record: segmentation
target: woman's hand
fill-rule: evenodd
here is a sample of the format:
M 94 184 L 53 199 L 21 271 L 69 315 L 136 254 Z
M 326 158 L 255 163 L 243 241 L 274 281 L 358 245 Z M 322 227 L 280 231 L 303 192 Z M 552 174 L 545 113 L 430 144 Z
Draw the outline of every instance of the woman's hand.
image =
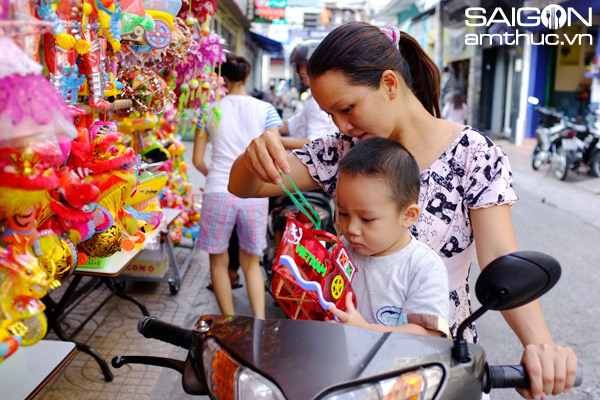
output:
M 242 156 L 242 161 L 247 170 L 258 177 L 265 182 L 280 185 L 282 181 L 279 171 L 289 174 L 290 168 L 287 157 L 288 155 L 277 134 L 270 131 L 266 131 L 260 136 L 254 139 L 247 148 L 245 152 Z
M 556 395 L 568 390 L 573 387 L 575 381 L 577 370 L 577 357 L 571 348 L 547 344 L 529 344 L 525 348 L 521 362 L 526 368 L 528 372 L 531 384 L 530 389 L 518 389 L 518 391 L 524 398 L 533 399 L 545 399 L 548 394 Z

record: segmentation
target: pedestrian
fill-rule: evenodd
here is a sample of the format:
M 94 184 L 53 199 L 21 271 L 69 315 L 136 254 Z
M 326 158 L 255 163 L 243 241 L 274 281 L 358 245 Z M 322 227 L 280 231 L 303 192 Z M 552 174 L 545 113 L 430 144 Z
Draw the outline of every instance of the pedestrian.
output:
M 411 234 L 437 251 L 447 267 L 450 293 L 450 322 L 452 331 L 470 315 L 468 276 L 476 242 L 479 265 L 484 267 L 498 257 L 518 250 L 509 207 L 518 199 L 512 187 L 512 174 L 505 152 L 481 132 L 471 127 L 439 118 L 440 77 L 438 69 L 413 37 L 394 28 L 381 30 L 367 23 L 353 22 L 341 26 L 329 33 L 312 55 L 308 69 L 313 96 L 322 109 L 331 115 L 341 133 L 317 140 L 288 155 L 276 136 L 267 132 L 253 141 L 245 152 L 233 165 L 229 189 L 238 196 L 272 196 L 282 193 L 279 169 L 288 174 L 300 190 L 309 190 L 321 186 L 335 199 L 339 160 L 359 141 L 370 136 L 378 136 L 398 141 L 414 155 L 421 172 L 421 185 L 418 203 L 422 213 L 411 229 Z M 502 314 L 525 348 L 522 359 L 531 379 L 531 389 L 519 390 L 523 396 L 540 398 L 550 394 L 558 394 L 573 386 L 577 365 L 577 357 L 572 349 L 554 344 L 539 302 L 536 301 Z M 478 341 L 473 325 L 468 331 L 467 339 L 472 342 Z
M 448 281 L 446 268 L 440 257 L 425 244 L 415 239 L 407 229 L 417 221 L 419 214 L 418 202 L 420 179 L 418 165 L 410 153 L 399 142 L 379 137 L 372 137 L 360 142 L 340 161 L 337 197 L 342 236 L 341 240 L 357 268 L 352 284 L 358 306 L 355 310 L 351 292 L 346 295 L 346 313 L 332 306 L 329 310 L 343 323 L 384 332 L 397 331 L 446 337 L 450 336 L 448 324 Z
M 446 120 L 456 122 L 462 124 L 466 124 L 468 113 L 468 108 L 463 96 L 462 92 L 458 90 L 453 93 L 451 100 L 447 102 L 444 106 L 442 110 L 442 118 Z
M 222 117 L 216 130 L 212 123 L 208 123 L 207 134 L 201 134 L 201 130 L 197 130 L 194 145 L 193 162 L 197 169 L 207 177 L 204 189 L 202 215 L 200 221 L 199 248 L 209 253 L 212 284 L 221 312 L 230 315 L 235 314 L 232 292 L 232 284 L 228 269 L 229 260 L 228 247 L 233 229 L 236 225 L 239 242 L 239 262 L 245 277 L 248 295 L 253 314 L 257 317 L 265 319 L 265 290 L 263 277 L 258 258 L 265 246 L 268 199 L 242 199 L 228 192 L 227 187 L 231 167 L 235 159 L 241 154 L 253 139 L 265 131 L 278 135 L 278 128 L 281 124 L 281 119 L 272 105 L 248 95 L 245 88 L 250 74 L 250 63 L 244 58 L 228 53 L 226 62 L 221 67 L 221 73 L 224 79 L 228 93 L 218 104 Z M 213 147 L 210 166 L 206 166 L 204 159 L 209 136 Z
M 289 150 L 298 149 L 314 140 L 337 132 L 337 128 L 329 116 L 322 110 L 314 99 L 309 88 L 307 98 L 301 111 L 290 118 L 283 121 L 283 125 L 279 132 L 285 137 L 280 138 L 285 148 Z M 311 54 L 317 46 L 319 42 L 315 40 L 310 40 L 297 45 L 290 56 L 290 63 L 295 66 L 297 72 L 303 84 L 308 87 L 309 83 L 307 72 L 307 67 Z
M 276 110 L 280 117 L 281 118 L 283 114 L 282 103 L 281 97 L 278 95 L 275 86 L 274 82 L 271 82 L 269 88 L 269 89 L 265 95 L 265 100 L 274 106 Z

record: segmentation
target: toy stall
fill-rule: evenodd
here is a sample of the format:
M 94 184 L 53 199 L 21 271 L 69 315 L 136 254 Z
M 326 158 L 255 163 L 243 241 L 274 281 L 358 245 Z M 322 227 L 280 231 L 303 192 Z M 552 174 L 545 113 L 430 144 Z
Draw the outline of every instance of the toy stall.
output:
M 187 132 L 203 134 L 208 122 L 217 124 L 221 116 L 217 107 L 209 106 L 226 93 L 219 69 L 225 58 L 218 39 L 208 28 L 216 7 L 216 0 L 0 0 L 0 372 L 16 351 L 42 342 L 48 329 L 54 329 L 61 340 L 70 341 L 60 327 L 60 315 L 78 292 L 82 276 L 93 276 L 123 298 L 123 279 L 164 279 L 166 270 L 172 270 L 168 281 L 172 294 L 176 294 L 190 257 L 180 266 L 174 256 L 174 247 L 187 246 L 192 251 L 201 212 L 201 200 L 191 190 L 181 137 Z M 142 256 L 163 268 L 155 274 L 137 274 L 131 263 Z M 103 363 L 90 347 L 77 343 L 77 347 Z M 64 284 L 62 297 L 55 301 L 48 295 Z M 107 366 L 104 379 L 113 379 Z M 63 361 L 73 352 L 67 350 Z

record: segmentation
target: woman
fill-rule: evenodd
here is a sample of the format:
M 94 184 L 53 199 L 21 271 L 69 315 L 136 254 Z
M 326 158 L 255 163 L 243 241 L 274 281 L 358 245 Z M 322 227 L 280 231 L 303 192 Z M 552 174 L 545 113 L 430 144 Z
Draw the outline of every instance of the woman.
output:
M 453 93 L 451 100 L 446 103 L 442 110 L 442 118 L 449 121 L 457 122 L 465 125 L 468 113 L 468 108 L 466 103 L 464 102 L 462 93 L 459 89 Z
M 410 232 L 437 251 L 448 269 L 450 291 L 451 323 L 455 328 L 470 312 L 468 293 L 468 272 L 476 242 L 479 265 L 485 266 L 498 257 L 518 250 L 509 207 L 518 199 L 512 188 L 510 167 L 503 151 L 481 133 L 469 127 L 439 118 L 440 77 L 437 67 L 411 36 L 388 27 L 387 33 L 369 24 L 356 22 L 338 27 L 327 36 L 311 57 L 308 70 L 313 96 L 322 109 L 332 116 L 341 133 L 318 140 L 288 156 L 275 136 L 267 132 L 255 139 L 233 166 L 228 190 L 240 196 L 273 196 L 281 193 L 279 169 L 288 174 L 301 190 L 309 190 L 321 186 L 335 198 L 338 161 L 358 140 L 371 135 L 393 139 L 404 145 L 415 156 L 421 172 L 421 193 L 419 199 L 422 215 Z M 547 394 L 558 394 L 573 386 L 577 359 L 572 349 L 554 345 L 540 305 L 537 301 L 502 314 L 525 347 L 522 362 L 527 368 L 531 379 L 531 389 L 519 391 L 525 397 L 542 399 Z M 471 328 L 471 341 L 477 340 L 475 330 Z
M 193 160 L 195 167 L 207 177 L 204 190 L 202 214 L 200 221 L 199 248 L 209 253 L 212 284 L 222 314 L 234 315 L 234 309 L 231 278 L 228 272 L 229 257 L 228 248 L 233 229 L 236 225 L 239 241 L 239 261 L 245 276 L 248 294 L 253 314 L 260 318 L 265 319 L 265 292 L 263 276 L 259 263 L 259 256 L 266 245 L 266 232 L 268 199 L 242 199 L 229 193 L 227 187 L 231 167 L 234 161 L 260 132 L 266 131 L 277 136 L 282 122 L 273 106 L 248 95 L 245 88 L 250 72 L 250 63 L 244 58 L 228 53 L 226 62 L 222 65 L 221 70 L 228 92 L 219 105 L 222 117 L 216 129 L 208 122 L 208 135 L 203 135 L 199 129 L 195 138 Z M 204 158 L 209 135 L 213 146 L 210 167 L 205 166 Z

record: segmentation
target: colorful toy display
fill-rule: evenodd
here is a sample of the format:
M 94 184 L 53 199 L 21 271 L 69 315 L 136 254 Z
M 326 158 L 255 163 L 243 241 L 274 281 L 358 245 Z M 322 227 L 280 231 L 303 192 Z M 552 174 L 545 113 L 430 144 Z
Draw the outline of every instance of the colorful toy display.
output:
M 175 207 L 183 210 L 176 222 L 176 237 L 196 238 L 201 205 L 194 200 L 183 157 L 184 148 L 177 137 L 180 121 L 193 121 L 192 130 L 201 120 L 201 109 L 218 100 L 225 93 L 218 67 L 225 59 L 216 37 L 208 29 L 208 23 L 216 8 L 214 0 L 183 2 L 179 0 L 34 0 L 6 2 L 0 9 L 0 202 L 0 362 L 15 352 L 19 346 L 28 346 L 43 338 L 47 328 L 42 297 L 66 281 L 77 266 L 95 264 L 118 251 L 130 251 L 140 247 L 163 220 L 162 207 Z

